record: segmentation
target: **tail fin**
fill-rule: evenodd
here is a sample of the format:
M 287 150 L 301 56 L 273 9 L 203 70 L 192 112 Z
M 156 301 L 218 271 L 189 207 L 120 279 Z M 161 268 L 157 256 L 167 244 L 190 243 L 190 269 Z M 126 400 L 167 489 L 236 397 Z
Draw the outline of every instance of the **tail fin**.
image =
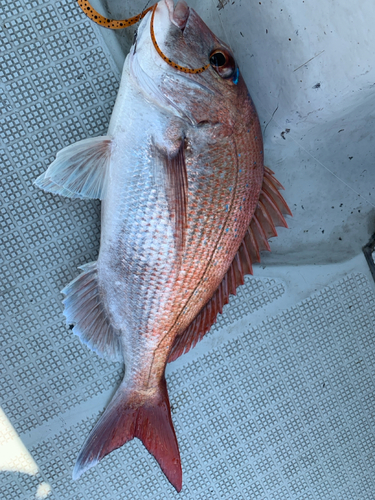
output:
M 101 459 L 112 451 L 118 448 L 135 437 L 141 440 L 147 449 L 155 458 L 169 481 L 179 493 L 182 487 L 182 470 L 178 445 L 171 417 L 169 400 L 164 377 L 159 386 L 159 391 L 151 397 L 141 402 L 137 393 L 129 392 L 121 385 L 104 413 L 92 431 L 85 443 L 77 459 L 73 472 L 73 479 L 77 479 L 86 471 L 98 463 Z

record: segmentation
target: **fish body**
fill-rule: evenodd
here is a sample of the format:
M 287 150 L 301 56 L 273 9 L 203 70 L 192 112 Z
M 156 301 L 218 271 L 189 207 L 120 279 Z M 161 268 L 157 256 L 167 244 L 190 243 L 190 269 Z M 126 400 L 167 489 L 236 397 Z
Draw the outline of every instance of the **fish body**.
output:
M 231 104 L 230 111 L 221 105 L 219 111 L 227 118 L 224 124 L 214 112 L 212 121 L 200 108 L 208 105 L 212 91 L 189 86 L 186 76 L 168 79 L 161 88 L 178 109 L 181 104 L 181 85 L 184 93 L 190 90 L 198 92 L 197 103 L 186 102 L 186 113 L 190 114 L 189 121 L 183 114 L 174 116 L 169 109 L 161 108 L 159 102 L 146 100 L 136 77 L 142 69 L 137 59 L 141 57 L 140 47 L 125 62 L 123 82 L 108 133 L 113 139 L 111 159 L 111 177 L 107 193 L 102 202 L 102 229 L 100 253 L 98 260 L 98 278 L 103 287 L 104 299 L 113 323 L 122 333 L 124 358 L 128 374 L 147 374 L 144 384 L 149 385 L 148 377 L 161 377 L 176 334 L 183 332 L 216 290 L 228 268 L 248 227 L 258 200 L 263 178 L 262 140 L 258 121 L 242 78 L 238 83 L 235 94 L 237 102 Z M 167 196 L 179 197 L 169 183 L 183 182 L 184 177 L 186 186 L 185 201 L 180 198 L 171 205 Z M 181 210 L 177 203 L 185 204 L 186 222 L 176 227 L 175 221 Z M 164 167 L 165 158 L 172 158 L 182 156 L 180 164 Z M 168 168 L 182 170 L 170 173 L 175 177 L 168 181 Z M 154 359 L 150 371 L 150 358 Z M 205 123 L 199 127 L 202 117 Z
M 229 48 L 212 33 L 195 12 L 181 0 L 174 8 L 172 0 L 161 0 L 155 10 L 153 24 L 156 39 L 163 52 L 178 64 L 199 67 L 211 60 L 211 66 L 203 74 L 183 74 L 162 60 L 156 51 L 150 36 L 151 13 L 147 14 L 139 27 L 137 41 L 125 61 L 121 84 L 106 137 L 84 140 L 63 150 L 37 183 L 42 189 L 73 197 L 94 197 L 102 199 L 102 213 L 100 250 L 97 262 L 82 267 L 83 273 L 63 290 L 66 322 L 75 324 L 73 331 L 96 352 L 111 359 L 124 359 L 125 377 L 113 399 L 88 438 L 78 458 L 73 474 L 76 478 L 110 452 L 134 437 L 139 437 L 158 461 L 165 474 L 178 491 L 182 488 L 182 474 L 178 446 L 172 422 L 164 374 L 166 364 L 187 350 L 206 333 L 246 272 L 251 272 L 251 262 L 257 260 L 275 223 L 286 225 L 281 213 L 289 210 L 278 192 L 279 185 L 268 170 L 265 174 L 261 131 L 255 108 Z

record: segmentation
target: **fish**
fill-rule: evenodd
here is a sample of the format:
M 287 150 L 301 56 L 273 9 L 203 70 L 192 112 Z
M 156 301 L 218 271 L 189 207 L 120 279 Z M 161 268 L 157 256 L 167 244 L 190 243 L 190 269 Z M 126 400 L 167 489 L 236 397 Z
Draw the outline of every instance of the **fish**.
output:
M 120 86 L 106 136 L 84 139 L 61 150 L 46 171 L 36 181 L 36 185 L 46 191 L 72 198 L 102 200 L 100 248 L 97 261 L 81 265 L 81 273 L 62 290 L 66 321 L 85 344 L 99 355 L 111 360 L 122 360 L 125 366 L 124 377 L 111 401 L 85 441 L 73 469 L 73 480 L 78 478 L 111 452 L 137 436 L 157 461 L 166 477 L 178 492 L 182 490 L 182 473 L 180 453 L 172 419 L 165 375 L 166 365 L 191 349 L 207 333 L 238 286 L 244 283 L 244 275 L 253 273 L 253 262 L 260 262 L 260 251 L 270 250 L 268 239 L 277 235 L 276 226 L 288 227 L 284 215 L 292 214 L 280 192 L 282 187 L 270 169 L 265 166 L 261 128 L 255 107 L 230 47 L 215 36 L 198 15 L 185 1 L 161 0 L 142 17 L 136 40 L 125 60 Z

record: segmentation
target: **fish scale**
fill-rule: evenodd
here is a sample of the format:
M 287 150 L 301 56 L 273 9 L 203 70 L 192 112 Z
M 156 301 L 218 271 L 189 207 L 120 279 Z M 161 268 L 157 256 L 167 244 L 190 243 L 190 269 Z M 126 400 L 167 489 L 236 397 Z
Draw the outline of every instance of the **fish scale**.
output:
M 103 230 L 101 250 L 98 262 L 99 266 L 99 279 L 104 283 L 112 283 L 114 279 L 122 281 L 122 293 L 116 293 L 116 289 L 110 290 L 106 286 L 107 294 L 111 298 L 108 302 L 109 308 L 113 309 L 119 327 L 126 320 L 129 331 L 144 335 L 148 332 L 147 323 L 153 322 L 156 311 L 152 306 L 155 290 L 151 284 L 156 280 L 160 286 L 167 287 L 169 276 L 173 271 L 167 258 L 173 248 L 173 238 L 168 222 L 168 216 L 165 203 L 152 187 L 153 183 L 149 174 L 150 170 L 148 162 L 143 159 L 150 155 L 151 143 L 148 150 L 143 146 L 144 156 L 135 162 L 132 145 L 133 137 L 129 138 L 125 132 L 125 138 L 119 138 L 117 147 L 121 166 L 113 181 L 117 187 L 113 191 L 109 200 L 103 200 L 103 227 L 107 218 L 113 221 L 110 227 L 110 238 Z M 128 109 L 130 121 L 139 114 L 139 107 L 135 105 L 134 110 Z M 136 271 L 142 257 L 146 262 L 146 268 L 142 267 L 142 273 Z M 145 129 L 143 137 L 147 140 L 150 133 Z M 141 288 L 143 284 L 147 284 L 143 297 Z M 128 214 L 127 218 L 122 217 L 124 213 Z M 118 200 L 123 200 L 119 205 Z M 116 162 L 116 157 L 112 160 Z
M 35 183 L 42 189 L 74 198 L 98 198 L 102 200 L 101 240 L 98 261 L 81 267 L 82 273 L 64 288 L 64 313 L 75 334 L 97 353 L 110 359 L 123 360 L 125 364 L 124 378 L 112 400 L 87 439 L 78 457 L 73 473 L 74 480 L 112 451 L 135 437 L 140 438 L 178 492 L 182 486 L 182 472 L 177 441 L 171 417 L 165 377 L 166 364 L 188 350 L 204 336 L 247 273 L 252 273 L 252 262 L 259 261 L 260 250 L 269 248 L 267 238 L 275 233 L 275 225 L 287 225 L 282 213 L 291 213 L 279 192 L 280 186 L 263 163 L 263 150 L 260 126 L 254 106 L 229 48 L 212 33 L 195 12 L 182 0 L 174 8 L 172 0 L 162 0 L 152 10 L 153 32 L 150 25 L 151 13 L 146 14 L 138 30 L 137 44 L 126 58 L 121 83 L 106 137 L 83 140 L 62 150 L 47 170 Z M 158 42 L 158 47 L 173 60 L 195 67 L 206 53 L 210 66 L 203 72 L 177 70 L 179 66 L 166 64 L 155 49 L 154 34 Z
M 258 152 L 258 163 L 260 167 L 248 168 L 249 161 L 248 157 L 251 144 L 242 141 L 242 155 L 238 152 L 236 157 L 228 157 L 226 162 L 220 162 L 220 166 L 224 165 L 223 171 L 224 175 L 224 181 L 220 171 L 219 177 L 223 195 L 220 201 L 212 200 L 209 206 L 209 212 L 214 214 L 217 219 L 217 224 L 206 224 L 210 231 L 207 237 L 212 244 L 207 253 L 211 261 L 210 266 L 206 267 L 206 260 L 202 260 L 205 265 L 200 270 L 201 277 L 206 274 L 211 278 L 204 285 L 203 289 L 195 287 L 194 303 L 190 305 L 189 312 L 183 311 L 184 321 L 179 327 L 184 327 L 192 321 L 201 307 L 206 301 L 207 295 L 211 296 L 219 284 L 242 240 L 249 224 L 251 216 L 249 214 L 254 213 L 262 181 L 263 171 L 260 152 Z M 230 186 L 236 186 L 237 195 L 235 200 L 230 200 L 229 192 Z M 215 268 L 215 272 L 211 272 L 213 266 L 212 262 L 222 267 L 222 271 Z M 192 211 L 190 215 L 192 220 L 200 218 Z M 182 295 L 177 295 L 177 303 L 181 303 L 183 299 Z M 231 209 L 227 211 L 219 208 L 231 205 Z M 192 259 L 187 259 L 187 268 L 194 256 Z M 192 285 L 184 282 L 186 288 Z M 199 256 L 203 253 L 199 248 Z M 233 168 L 233 164 L 237 165 L 237 168 Z M 253 152 L 252 159 L 256 157 Z M 232 234 L 238 231 L 238 235 Z M 213 184 L 217 190 L 217 185 Z M 237 214 L 234 218 L 232 214 Z M 227 172 L 227 180 L 225 175 Z

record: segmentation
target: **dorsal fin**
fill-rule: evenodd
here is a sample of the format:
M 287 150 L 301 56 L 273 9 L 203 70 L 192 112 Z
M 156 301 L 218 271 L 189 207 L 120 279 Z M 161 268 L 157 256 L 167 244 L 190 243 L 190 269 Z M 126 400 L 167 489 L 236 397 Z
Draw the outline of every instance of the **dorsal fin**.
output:
M 244 238 L 228 270 L 219 286 L 211 298 L 188 327 L 182 333 L 176 337 L 168 359 L 169 362 L 173 361 L 196 345 L 198 341 L 202 339 L 216 321 L 217 314 L 222 312 L 223 306 L 229 302 L 229 294 L 235 295 L 237 286 L 242 285 L 246 274 L 253 274 L 252 266 L 253 262 L 260 262 L 260 251 L 270 249 L 267 239 L 272 236 L 277 236 L 275 226 L 288 227 L 283 214 L 293 215 L 278 190 L 284 188 L 273 176 L 273 172 L 265 166 L 265 171 L 262 189 L 259 198 L 259 202 Z

